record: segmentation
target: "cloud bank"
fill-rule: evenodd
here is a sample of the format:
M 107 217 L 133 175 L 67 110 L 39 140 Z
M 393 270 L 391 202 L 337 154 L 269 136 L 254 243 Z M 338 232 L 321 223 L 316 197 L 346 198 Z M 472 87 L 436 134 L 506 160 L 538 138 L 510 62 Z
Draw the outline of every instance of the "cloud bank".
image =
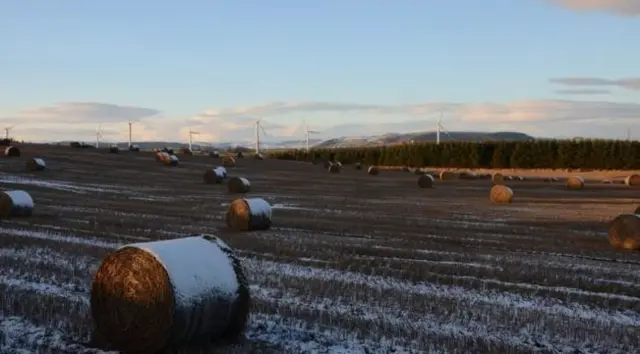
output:
M 434 130 L 436 120 L 442 111 L 447 130 L 473 130 L 486 131 L 513 130 L 527 132 L 540 136 L 573 136 L 577 123 L 587 130 L 598 125 L 614 126 L 633 125 L 640 117 L 640 103 L 566 100 L 526 100 L 501 103 L 480 103 L 432 102 L 402 105 L 386 105 L 340 102 L 278 102 L 230 108 L 213 108 L 191 117 L 176 118 L 155 116 L 161 111 L 156 109 L 126 106 L 103 103 L 72 103 L 31 109 L 15 115 L 20 117 L 21 123 L 13 130 L 17 138 L 36 141 L 46 141 L 68 139 L 88 141 L 94 141 L 97 124 L 102 123 L 105 130 L 105 139 L 127 141 L 127 120 L 138 120 L 133 127 L 135 139 L 149 141 L 187 141 L 191 129 L 200 133 L 194 140 L 204 142 L 250 141 L 254 139 L 255 120 L 262 119 L 262 140 L 301 140 L 304 136 L 301 117 L 306 117 L 311 130 L 320 131 L 316 137 L 325 139 L 346 136 L 380 134 L 384 133 Z M 327 117 L 337 117 L 344 118 L 344 124 L 329 126 L 323 123 Z M 605 137 L 602 130 L 593 128 L 591 135 Z M 585 80 L 561 79 L 565 82 L 583 84 Z M 282 123 L 282 118 L 290 118 L 285 120 L 288 124 Z
M 584 12 L 605 12 L 620 16 L 629 17 L 640 16 L 640 1 L 636 0 L 547 0 L 556 5 L 561 6 L 573 11 Z
M 627 90 L 640 91 L 640 78 L 630 78 L 612 79 L 589 77 L 565 77 L 563 78 L 554 78 L 550 79 L 550 82 L 566 86 L 579 86 L 586 87 L 590 86 L 595 87 L 595 86 L 606 87 L 615 87 L 625 89 Z M 638 1 L 639 5 L 640 1 Z

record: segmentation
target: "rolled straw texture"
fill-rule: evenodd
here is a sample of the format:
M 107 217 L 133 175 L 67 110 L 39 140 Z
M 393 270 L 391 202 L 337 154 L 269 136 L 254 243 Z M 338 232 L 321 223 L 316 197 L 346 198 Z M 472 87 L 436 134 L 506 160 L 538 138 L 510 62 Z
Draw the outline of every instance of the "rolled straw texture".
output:
M 431 175 L 425 175 L 427 174 L 419 176 L 418 181 L 418 186 L 421 188 L 431 188 L 433 187 L 434 179 Z
M 207 184 L 219 184 L 223 182 L 224 178 L 224 173 L 222 170 L 213 168 L 215 169 L 210 169 L 206 170 L 203 176 L 204 183 Z
M 512 202 L 514 194 L 512 190 L 508 187 L 503 185 L 494 185 L 490 191 L 490 201 L 495 204 L 507 204 Z
M 612 246 L 616 248 L 630 250 L 640 250 L 640 214 L 620 214 L 610 223 L 608 235 L 609 241 Z
M 234 193 L 248 193 L 250 190 L 251 185 L 248 179 L 247 179 L 243 177 L 231 177 L 228 182 L 228 188 L 229 192 Z
M 370 166 L 368 169 L 368 174 L 370 175 L 377 176 L 379 174 L 379 170 L 378 167 L 374 166 Z
M 31 196 L 26 191 L 20 190 L 13 190 L 9 191 L 0 191 L 0 219 L 4 219 L 12 217 L 28 217 L 32 215 L 34 207 L 34 202 Z
M 640 175 L 636 174 L 632 174 L 632 175 L 626 177 L 625 180 L 625 184 L 628 186 L 633 187 L 640 186 Z
M 127 353 L 156 353 L 166 349 L 177 349 L 187 346 L 193 347 L 210 345 L 218 340 L 238 336 L 245 328 L 250 306 L 250 295 L 245 272 L 236 255 L 224 242 L 211 235 L 199 235 L 177 239 L 126 245 L 104 258 L 94 277 L 90 302 L 95 331 L 94 336 L 104 341 L 104 346 Z
M 268 230 L 272 224 L 272 209 L 269 203 L 263 199 L 259 198 L 240 198 L 242 199 L 237 199 L 230 203 L 226 216 L 226 222 L 231 230 L 238 231 Z
M 566 188 L 569 189 L 579 190 L 584 188 L 584 179 L 580 176 L 572 176 L 567 179 L 566 184 Z
M 46 165 L 45 161 L 41 158 L 34 157 L 26 161 L 26 169 L 29 171 L 42 171 L 46 169 Z

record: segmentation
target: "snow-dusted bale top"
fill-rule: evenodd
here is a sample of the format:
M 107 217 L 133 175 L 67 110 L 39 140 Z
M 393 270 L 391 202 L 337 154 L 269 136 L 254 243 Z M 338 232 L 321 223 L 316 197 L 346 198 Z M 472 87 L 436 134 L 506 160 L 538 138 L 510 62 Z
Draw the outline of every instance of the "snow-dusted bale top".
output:
M 370 166 L 368 169 L 368 174 L 370 175 L 374 175 L 374 176 L 379 174 L 379 168 L 375 166 Z
M 341 169 L 341 164 L 337 163 L 333 163 L 328 167 L 328 171 L 332 173 L 340 173 Z
M 41 158 L 36 157 L 29 159 L 26 163 L 26 167 L 28 171 L 42 171 L 46 169 L 46 165 L 45 161 Z
M 100 344 L 128 353 L 155 353 L 163 349 L 197 345 L 207 345 L 220 339 L 236 337 L 243 332 L 248 318 L 250 303 L 249 289 L 243 268 L 233 251 L 222 241 L 212 235 L 199 235 L 177 239 L 126 245 L 105 257 L 95 275 L 91 295 L 91 308 L 95 330 L 94 337 Z
M 222 173 L 224 178 L 226 178 L 228 177 L 228 173 L 226 168 L 222 166 L 217 166 L 212 169 L 217 170 L 218 170 Z
M 164 160 L 164 163 L 169 166 L 177 166 L 179 162 L 179 158 L 175 155 L 171 154 L 170 156 L 168 153 L 168 158 Z
M 418 186 L 421 188 L 432 188 L 434 183 L 434 178 L 430 175 L 420 175 L 418 178 Z
M 9 146 L 5 148 L 4 152 L 5 156 L 10 157 L 18 157 L 21 155 L 20 151 L 17 147 L 13 146 Z
M 514 194 L 511 188 L 504 185 L 496 184 L 491 188 L 490 193 L 490 201 L 495 204 L 508 204 L 512 202 Z
M 247 193 L 250 191 L 251 187 L 249 180 L 243 177 L 231 177 L 228 182 L 228 188 L 229 192 L 234 193 Z
M 616 248 L 632 250 L 640 250 L 640 214 L 637 214 L 640 210 L 636 210 L 636 214 L 623 214 L 619 215 L 610 223 L 609 230 L 609 241 L 612 246 Z
M 27 217 L 32 215 L 34 206 L 34 202 L 31 196 L 26 191 L 18 190 L 11 191 L 4 191 L 0 192 L 0 218 L 19 217 Z
M 269 203 L 263 199 L 259 198 L 240 198 L 242 199 L 237 199 L 230 203 L 226 216 L 226 223 L 232 230 L 239 231 L 266 230 L 270 228 L 272 224 L 272 209 Z
M 211 169 L 209 169 L 204 172 L 203 179 L 205 184 L 218 184 L 222 183 L 225 177 L 225 175 L 223 171 L 219 169 L 215 168 Z

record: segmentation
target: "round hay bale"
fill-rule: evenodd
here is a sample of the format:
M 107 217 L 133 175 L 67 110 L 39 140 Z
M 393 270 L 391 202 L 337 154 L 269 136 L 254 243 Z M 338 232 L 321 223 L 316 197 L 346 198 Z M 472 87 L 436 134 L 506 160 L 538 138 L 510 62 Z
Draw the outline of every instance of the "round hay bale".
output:
M 403 166 L 401 170 L 403 172 L 410 172 L 410 168 L 407 166 Z
M 228 188 L 229 192 L 234 193 L 247 193 L 250 191 L 251 187 L 250 183 L 246 178 L 240 177 L 231 177 L 228 182 Z
M 625 180 L 625 185 L 632 187 L 639 186 L 640 186 L 640 175 L 636 174 L 632 174 L 632 175 L 626 177 Z
M 634 213 L 636 214 L 640 214 L 640 206 L 639 206 L 635 209 Z
M 272 224 L 272 209 L 268 202 L 260 198 L 240 198 L 242 199 L 237 199 L 230 203 L 226 216 L 226 222 L 230 229 L 237 231 L 243 231 L 266 230 L 270 228 Z
M 172 148 L 164 147 L 161 151 L 166 153 L 170 155 L 174 155 L 174 150 Z
M 214 166 L 213 169 L 218 170 L 220 170 L 223 175 L 224 176 L 222 177 L 226 179 L 228 177 L 228 173 L 226 168 L 222 166 Z
M 513 198 L 513 191 L 508 187 L 504 185 L 494 185 L 490 191 L 490 201 L 495 204 L 508 204 L 512 202 Z
M 462 180 L 473 180 L 477 179 L 477 175 L 473 172 L 462 172 L 459 174 L 459 178 Z
M 8 146 L 7 148 L 6 146 L 4 153 L 6 157 L 20 157 L 21 153 L 19 149 L 17 147 L 13 146 Z
M 584 187 L 584 179 L 580 176 L 572 176 L 567 179 L 566 184 L 566 188 L 569 189 L 577 190 L 585 188 Z
M 238 153 L 237 151 L 236 158 L 244 158 L 244 156 L 243 152 L 239 151 Z
M 177 166 L 179 163 L 179 158 L 175 155 L 171 155 L 167 154 L 168 157 L 165 157 L 165 159 L 163 161 L 164 164 L 168 166 Z
M 236 165 L 236 161 L 233 157 L 226 155 L 221 158 L 221 162 L 224 167 L 235 167 Z
M 354 167 L 355 167 L 356 170 L 362 170 L 362 163 L 358 162 L 356 162 Z
M 161 151 L 158 152 L 156 152 L 155 157 L 155 158 L 157 162 L 165 163 L 166 160 L 170 160 L 170 156 L 168 153 Z
M 328 169 L 329 172 L 334 173 L 340 173 L 341 169 L 341 166 L 337 164 L 331 164 Z
M 636 214 L 620 214 L 610 223 L 609 227 L 608 236 L 610 244 L 615 248 L 631 250 L 640 250 L 640 215 Z
M 260 153 L 257 154 L 255 154 L 254 157 L 256 160 L 264 160 L 264 156 Z
M 217 158 L 221 157 L 220 156 L 218 151 L 213 151 L 215 152 L 210 152 L 209 155 L 209 157 Z
M 103 339 L 110 348 L 128 353 L 157 353 L 169 348 L 194 347 L 199 345 L 203 347 L 222 339 L 238 337 L 244 331 L 248 318 L 251 299 L 245 271 L 234 251 L 214 235 L 195 235 L 191 237 L 126 245 L 104 257 L 93 279 L 90 304 L 95 330 L 94 336 Z
M 132 145 L 128 148 L 129 151 L 134 152 L 139 152 L 140 150 L 139 146 L 134 144 Z
M 108 151 L 109 153 L 113 153 L 117 154 L 121 151 L 120 150 L 117 145 L 113 145 L 109 147 Z
M 46 169 L 46 165 L 45 161 L 41 158 L 34 157 L 26 161 L 26 167 L 27 171 L 42 171 Z
M 324 165 L 323 165 L 325 169 L 328 169 L 334 164 L 330 161 L 326 160 L 325 162 L 324 160 Z
M 609 179 L 605 179 L 601 181 L 601 183 L 606 184 L 613 184 L 613 181 Z
M 525 179 L 525 177 L 523 176 L 517 176 L 514 178 L 520 181 L 524 181 Z
M 504 178 L 504 176 L 500 173 L 496 172 L 491 175 L 491 179 L 493 184 L 495 185 L 499 185 L 503 184 Z
M 420 168 L 415 168 L 413 171 L 414 174 L 417 175 L 425 175 L 425 171 L 424 173 L 421 169 L 420 171 Z
M 446 171 L 441 171 L 439 174 L 439 179 L 444 181 L 445 180 L 452 180 L 456 178 L 456 174 L 454 172 L 444 170 Z
M 335 163 L 334 161 L 334 164 L 341 168 L 343 167 L 343 165 L 340 161 L 336 161 Z
M 31 196 L 26 191 L 20 190 L 13 190 L 9 191 L 0 191 L 0 219 L 6 219 L 12 217 L 28 217 L 32 215 L 34 206 L 34 202 Z
M 377 176 L 379 173 L 379 168 L 375 166 L 370 166 L 368 169 L 368 174 L 370 175 Z
M 218 184 L 222 183 L 225 177 L 223 171 L 219 169 L 213 168 L 214 169 L 209 169 L 204 173 L 203 178 L 205 184 Z
M 434 179 L 431 175 L 427 175 L 425 174 L 418 177 L 418 186 L 421 188 L 431 188 L 433 187 Z
M 193 151 L 187 147 L 184 147 L 179 150 L 180 154 L 184 155 L 193 156 Z

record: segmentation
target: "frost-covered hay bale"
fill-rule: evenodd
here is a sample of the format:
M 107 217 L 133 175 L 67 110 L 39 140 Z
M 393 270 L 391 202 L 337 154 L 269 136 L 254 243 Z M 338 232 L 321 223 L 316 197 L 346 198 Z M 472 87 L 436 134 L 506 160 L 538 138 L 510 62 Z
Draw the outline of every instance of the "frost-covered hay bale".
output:
M 90 302 L 95 331 L 94 336 L 105 341 L 106 346 L 127 353 L 155 353 L 167 348 L 177 348 L 188 346 L 207 345 L 218 340 L 237 337 L 245 330 L 250 306 L 250 294 L 245 272 L 239 259 L 225 243 L 212 235 L 200 235 L 176 239 L 127 245 L 106 256 L 94 276 Z
M 639 206 L 635 209 L 634 213 L 636 214 L 640 214 L 640 206 Z
M 567 179 L 566 184 L 566 188 L 569 189 L 579 190 L 584 188 L 584 179 L 580 176 L 572 176 Z
M 640 215 L 636 214 L 620 214 L 610 223 L 608 235 L 609 241 L 612 246 L 616 248 L 631 250 L 640 250 Z
M 456 178 L 456 174 L 454 172 L 444 170 L 446 171 L 441 171 L 439 174 L 439 179 L 444 181 L 447 180 L 453 180 Z
M 419 176 L 418 181 L 417 180 L 419 188 L 432 188 L 434 183 L 434 179 L 431 175 L 427 175 L 426 174 Z
M 626 177 L 624 181 L 625 185 L 632 187 L 635 187 L 640 186 L 640 175 L 636 174 L 632 174 L 632 175 Z
M 177 166 L 179 163 L 179 158 L 175 155 L 171 155 L 167 154 L 168 157 L 165 157 L 165 159 L 163 161 L 164 164 L 168 166 Z
M 0 191 L 0 219 L 6 219 L 12 217 L 28 217 L 32 215 L 34 207 L 34 202 L 31 196 L 26 191 L 20 190 L 13 190 L 9 191 Z
M 213 168 L 205 171 L 203 178 L 205 184 L 219 184 L 223 182 L 225 177 L 224 172 L 219 169 Z
M 20 157 L 21 153 L 19 149 L 17 147 L 13 146 L 9 146 L 5 148 L 4 153 L 6 157 Z
M 361 164 L 363 163 L 357 162 L 356 162 L 354 166 L 356 170 L 362 170 L 363 165 Z
M 266 230 L 270 228 L 272 223 L 272 209 L 268 202 L 260 198 L 240 198 L 242 199 L 237 199 L 230 203 L 226 216 L 226 222 L 229 228 L 236 231 Z
M 495 185 L 499 185 L 503 184 L 504 178 L 504 176 L 500 173 L 493 173 L 491 176 L 492 183 Z
M 504 185 L 494 185 L 490 191 L 490 201 L 495 204 L 508 204 L 512 202 L 513 198 L 513 191 L 508 187 Z
M 325 163 L 323 164 L 324 168 L 328 170 L 330 167 L 331 166 L 333 165 L 333 162 L 327 160 L 323 162 Z
M 212 168 L 216 170 L 220 170 L 223 175 L 223 179 L 224 177 L 225 179 L 228 177 L 228 173 L 226 168 L 222 166 L 216 166 Z
M 46 169 L 46 164 L 44 160 L 41 158 L 36 157 L 29 159 L 26 163 L 26 167 L 27 171 L 42 171 Z
M 248 193 L 250 190 L 251 185 L 250 184 L 249 180 L 243 177 L 231 177 L 228 182 L 228 188 L 229 192 L 234 193 Z
M 379 168 L 375 166 L 370 166 L 368 169 L 368 174 L 370 175 L 377 176 L 379 173 Z
M 331 164 L 328 169 L 329 172 L 332 173 L 340 173 L 341 169 L 341 166 L 337 164 Z
M 236 161 L 233 157 L 226 155 L 221 158 L 221 162 L 224 167 L 235 167 L 236 165 Z

